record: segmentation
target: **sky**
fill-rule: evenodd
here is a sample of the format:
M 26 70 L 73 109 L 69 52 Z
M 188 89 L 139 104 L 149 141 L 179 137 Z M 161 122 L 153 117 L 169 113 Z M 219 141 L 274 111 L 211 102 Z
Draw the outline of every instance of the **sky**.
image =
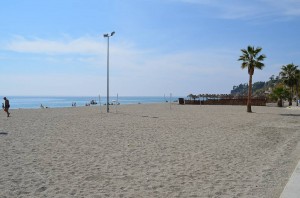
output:
M 160 96 L 172 94 L 174 96 L 186 96 L 191 93 L 195 94 L 206 93 L 225 94 L 229 93 L 233 86 L 248 82 L 249 76 L 246 70 L 241 70 L 241 62 L 237 61 L 241 53 L 241 49 L 245 49 L 249 45 L 262 48 L 262 53 L 267 56 L 263 70 L 256 70 L 253 77 L 253 81 L 267 81 L 271 75 L 278 75 L 282 66 L 291 63 L 300 65 L 300 0 L 254 0 L 250 1 L 236 0 L 44 0 L 2 0 L 0 7 L 0 95 L 7 96 L 95 96 L 99 95 L 106 96 L 107 78 L 107 40 L 102 34 L 116 32 L 109 40 L 110 57 L 109 62 L 110 95 L 129 96 Z

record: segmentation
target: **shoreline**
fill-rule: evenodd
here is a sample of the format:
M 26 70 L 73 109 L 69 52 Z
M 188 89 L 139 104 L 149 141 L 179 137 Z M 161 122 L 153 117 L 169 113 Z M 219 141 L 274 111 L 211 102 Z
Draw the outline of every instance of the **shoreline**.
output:
M 66 196 L 85 197 L 121 197 L 190 197 L 279 197 L 300 158 L 300 134 L 299 111 L 284 108 L 270 107 L 259 107 L 253 106 L 254 113 L 247 113 L 245 106 L 216 106 L 172 105 L 171 111 L 167 102 L 162 104 L 118 105 L 117 111 L 111 107 L 111 113 L 104 113 L 105 109 L 100 112 L 98 107 L 80 108 L 52 108 L 45 110 L 30 109 L 14 110 L 11 118 L 5 118 L 4 113 L 0 119 L 0 131 L 7 134 L 0 135 L 0 170 L 2 174 L 0 178 L 0 196 L 16 197 L 20 196 L 35 197 L 49 196 L 54 197 Z
M 11 108 L 16 109 L 22 108 L 23 109 L 35 109 L 40 108 L 41 104 L 45 107 L 54 108 L 68 107 L 72 107 L 75 102 L 77 106 L 84 106 L 88 104 L 92 104 L 94 100 L 97 104 L 101 103 L 101 105 L 106 104 L 106 97 L 99 98 L 99 96 L 91 97 L 54 97 L 35 97 L 37 96 L 31 97 L 32 96 L 22 97 L 23 96 L 15 97 L 11 96 L 7 98 L 10 100 Z M 121 96 L 117 97 L 112 95 L 110 98 L 110 103 L 114 103 L 118 100 L 119 103 L 124 104 L 135 104 L 142 103 L 140 104 L 151 103 L 162 103 L 166 101 L 166 98 L 162 96 L 163 97 L 149 96 L 145 97 L 141 96 Z M 177 100 L 177 96 L 173 96 L 172 101 Z
M 85 108 L 83 107 L 90 108 L 100 108 L 100 105 L 98 104 L 94 105 L 86 106 L 70 106 L 48 107 L 40 108 L 42 107 L 30 108 L 10 108 L 10 110 L 27 110 L 48 109 L 56 109 L 73 108 Z M 154 102 L 152 103 L 136 103 L 120 104 L 116 105 L 116 104 L 112 105 L 108 105 L 112 107 L 118 106 L 131 105 L 146 105 L 165 104 L 170 104 L 169 102 Z M 178 102 L 172 102 L 171 104 L 174 105 L 178 105 Z M 105 107 L 106 107 L 106 105 L 102 105 L 101 103 L 101 109 Z

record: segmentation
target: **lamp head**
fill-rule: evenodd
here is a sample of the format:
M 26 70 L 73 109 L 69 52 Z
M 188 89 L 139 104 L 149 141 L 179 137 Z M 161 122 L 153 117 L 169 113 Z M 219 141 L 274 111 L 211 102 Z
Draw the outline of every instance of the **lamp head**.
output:
M 106 37 L 110 36 L 107 34 L 102 35 L 105 37 Z
M 109 36 L 112 36 L 116 33 L 114 31 L 110 33 L 112 34 Z

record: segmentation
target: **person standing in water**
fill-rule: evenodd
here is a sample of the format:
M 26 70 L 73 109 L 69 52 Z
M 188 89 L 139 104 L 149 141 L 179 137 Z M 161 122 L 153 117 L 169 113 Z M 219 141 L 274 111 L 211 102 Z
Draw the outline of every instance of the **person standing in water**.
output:
M 4 103 L 3 107 L 4 105 L 4 110 L 7 114 L 7 117 L 11 116 L 10 115 L 9 111 L 10 105 L 9 101 L 6 97 L 2 98 L 4 99 Z

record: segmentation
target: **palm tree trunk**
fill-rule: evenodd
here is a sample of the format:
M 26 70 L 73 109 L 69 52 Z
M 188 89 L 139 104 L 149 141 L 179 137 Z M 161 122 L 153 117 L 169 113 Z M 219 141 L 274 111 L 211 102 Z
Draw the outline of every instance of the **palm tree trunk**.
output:
M 298 91 L 299 87 L 299 82 L 297 79 L 296 88 L 296 106 L 298 106 L 299 95 Z
M 283 107 L 283 103 L 282 105 L 283 101 L 281 97 L 279 100 L 278 98 L 277 105 L 279 107 Z
M 251 102 L 252 88 L 252 76 L 250 73 L 249 77 L 248 92 L 247 108 L 247 112 L 251 113 L 252 112 L 251 109 Z
M 293 94 L 293 87 L 291 87 L 291 90 L 289 102 L 289 106 L 292 106 Z

